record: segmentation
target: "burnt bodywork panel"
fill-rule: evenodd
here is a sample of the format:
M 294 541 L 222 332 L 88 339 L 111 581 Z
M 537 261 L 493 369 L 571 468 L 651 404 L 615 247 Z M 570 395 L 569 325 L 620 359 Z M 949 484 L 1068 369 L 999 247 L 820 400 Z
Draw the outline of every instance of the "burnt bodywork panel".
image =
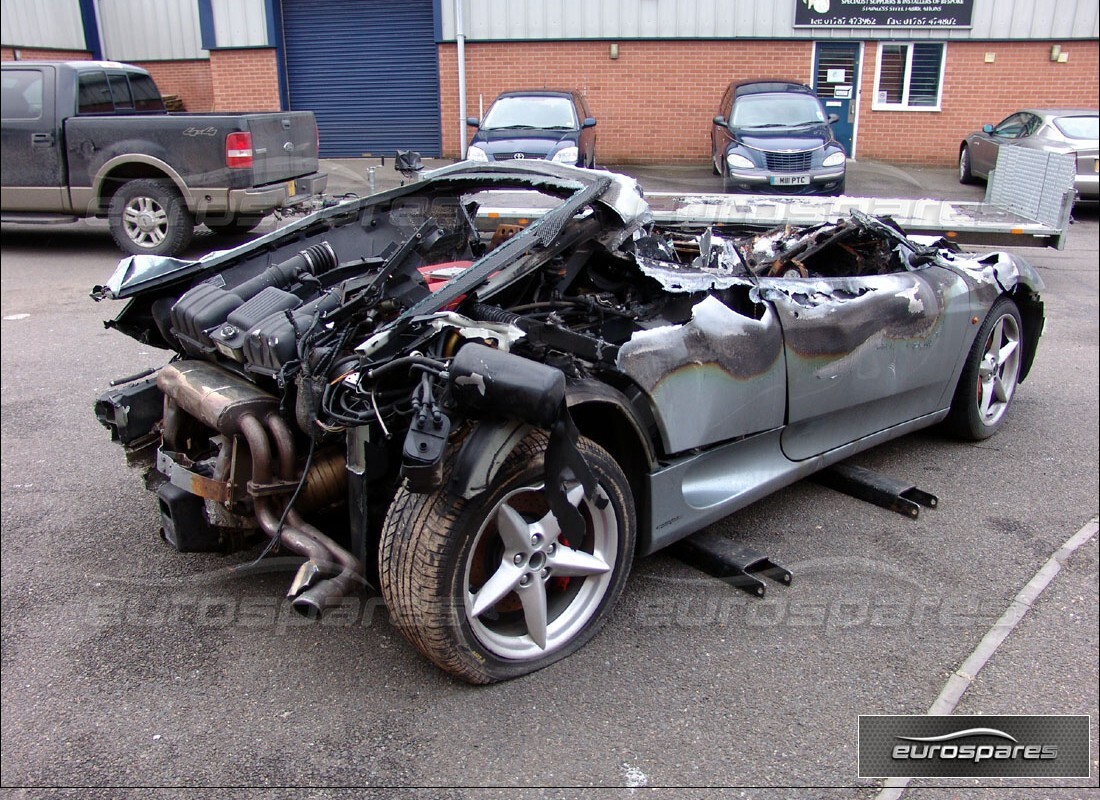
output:
M 548 435 L 546 492 L 564 527 L 580 524 L 562 504 L 564 476 L 587 487 L 588 471 L 576 445 L 578 435 L 598 443 L 623 467 L 640 517 L 638 552 L 658 549 L 775 490 L 851 453 L 944 419 L 982 320 L 1001 296 L 1015 299 L 1026 332 L 1020 379 L 1026 377 L 1042 327 L 1041 281 L 1029 264 L 1009 254 L 969 255 L 943 242 L 918 244 L 886 220 L 859 214 L 815 227 L 760 230 L 717 225 L 654 226 L 638 185 L 623 176 L 544 163 L 463 164 L 438 170 L 416 183 L 318 212 L 239 247 L 190 262 L 150 257 L 130 257 L 93 296 L 128 301 L 108 326 L 176 355 L 165 368 L 104 394 L 96 412 L 137 462 L 149 464 L 148 483 L 160 500 L 165 537 L 181 549 L 225 548 L 259 530 L 307 558 L 290 591 L 295 601 L 320 609 L 370 576 L 380 529 L 396 487 L 475 498 L 527 432 L 541 428 Z M 478 213 L 495 192 L 525 192 L 545 210 L 521 228 Z M 311 561 L 336 565 L 311 573 Z

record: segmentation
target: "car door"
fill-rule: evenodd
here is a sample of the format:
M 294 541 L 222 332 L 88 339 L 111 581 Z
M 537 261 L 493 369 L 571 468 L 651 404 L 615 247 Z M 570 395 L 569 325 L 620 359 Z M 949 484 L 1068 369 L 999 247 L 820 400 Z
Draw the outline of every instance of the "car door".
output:
M 940 267 L 930 265 L 894 273 L 851 277 L 765 277 L 760 280 L 760 296 L 774 307 L 783 332 L 787 385 L 787 423 L 782 436 L 783 453 L 792 460 L 807 459 L 898 424 L 941 410 L 949 404 L 954 387 L 948 386 L 964 349 L 970 314 L 969 289 L 958 275 Z
M 979 176 L 986 177 L 995 167 L 1000 146 L 1016 139 L 1026 130 L 1028 114 L 1019 112 L 1009 116 L 993 127 L 992 131 L 979 133 L 975 137 L 970 147 L 971 167 L 972 171 Z
M 21 66 L 5 67 L 2 73 L 2 187 L 2 205 L 5 210 L 20 211 L 62 212 L 68 208 L 65 180 L 64 150 L 55 123 L 55 68 L 51 66 Z

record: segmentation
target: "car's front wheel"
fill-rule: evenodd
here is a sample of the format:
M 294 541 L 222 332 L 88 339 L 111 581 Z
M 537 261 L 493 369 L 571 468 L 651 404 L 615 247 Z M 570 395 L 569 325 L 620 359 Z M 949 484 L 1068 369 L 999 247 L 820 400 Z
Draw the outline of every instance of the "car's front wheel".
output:
M 1018 308 L 1010 298 L 1002 297 L 993 306 L 982 325 L 965 362 L 946 423 L 953 432 L 962 438 L 974 441 L 989 438 L 1002 426 L 1013 400 L 1020 376 L 1024 349 L 1023 328 Z
M 627 578 L 634 551 L 636 526 L 631 488 L 621 468 L 605 450 L 583 437 L 577 446 L 596 477 L 596 489 L 590 499 L 578 483 L 567 486 L 567 498 L 584 519 L 584 534 L 572 539 L 563 533 L 544 492 L 544 458 L 548 438 L 536 433 L 522 442 L 507 460 L 487 491 L 466 501 L 443 490 L 419 495 L 400 487 L 387 515 L 379 548 L 379 578 L 392 621 L 418 650 L 447 672 L 473 683 L 489 683 L 521 676 L 552 664 L 581 648 L 604 623 Z
M 723 159 L 721 162 L 721 166 L 718 170 L 718 174 L 721 176 L 723 193 L 734 193 L 735 189 L 728 173 L 728 167 Z
M 976 182 L 975 176 L 973 175 L 970 157 L 969 147 L 964 144 L 960 150 L 958 169 L 959 173 L 959 181 L 963 184 L 972 184 Z

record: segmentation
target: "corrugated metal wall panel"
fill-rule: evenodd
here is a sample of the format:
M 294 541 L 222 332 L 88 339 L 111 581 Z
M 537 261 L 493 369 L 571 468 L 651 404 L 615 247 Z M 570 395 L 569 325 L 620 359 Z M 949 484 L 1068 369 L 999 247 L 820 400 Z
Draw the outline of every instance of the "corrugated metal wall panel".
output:
M 877 30 L 808 28 L 793 28 L 795 3 L 801 0 L 648 0 L 463 0 L 467 40 L 690 38 L 842 38 L 919 40 L 924 39 L 1085 39 L 1100 36 L 1100 7 L 1095 0 L 974 0 L 971 29 L 890 28 Z M 443 40 L 455 40 L 454 0 L 440 0 Z
M 393 3 L 382 0 L 330 0 L 321 4 L 311 0 L 282 0 L 283 30 L 290 108 L 315 112 L 320 132 L 321 155 L 325 157 L 356 157 L 366 153 L 391 155 L 398 149 L 413 149 L 428 157 L 441 155 L 438 60 L 432 0 Z
M 268 46 L 272 44 L 267 28 L 267 24 L 264 0 L 211 0 L 215 32 L 215 40 L 218 47 L 243 47 Z
M 208 52 L 202 48 L 197 1 L 193 0 L 98 0 L 99 24 L 105 58 L 122 61 L 178 60 L 208 58 Z
M 34 0 L 0 0 L 0 41 L 4 46 L 72 50 L 91 49 L 85 39 L 78 0 L 53 0 L 49 4 Z

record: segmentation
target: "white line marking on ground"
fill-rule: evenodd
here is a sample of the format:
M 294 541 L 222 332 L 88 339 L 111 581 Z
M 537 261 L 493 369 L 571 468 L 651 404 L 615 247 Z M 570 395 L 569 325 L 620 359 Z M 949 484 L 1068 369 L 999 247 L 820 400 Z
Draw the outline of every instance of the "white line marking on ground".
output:
M 948 715 L 953 713 L 964 693 L 996 651 L 1059 572 L 1062 566 L 1076 550 L 1096 535 L 1100 527 L 1100 518 L 1094 517 L 1063 544 L 1042 566 L 1011 602 L 1004 613 L 986 634 L 972 653 L 950 677 L 928 711 L 927 715 Z M 910 782 L 911 778 L 890 778 L 885 781 L 882 789 L 875 800 L 899 800 Z

